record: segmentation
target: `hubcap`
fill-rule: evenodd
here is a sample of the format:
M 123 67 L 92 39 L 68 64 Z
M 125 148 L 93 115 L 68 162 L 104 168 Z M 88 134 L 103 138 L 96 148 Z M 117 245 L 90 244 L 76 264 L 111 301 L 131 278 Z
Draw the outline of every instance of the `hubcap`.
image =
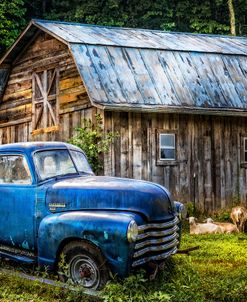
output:
M 78 255 L 73 258 L 72 259 L 70 263 L 70 273 L 71 277 L 74 282 L 83 286 L 87 288 L 97 288 L 99 284 L 100 280 L 100 275 L 99 270 L 96 263 L 95 262 L 91 257 L 84 255 Z

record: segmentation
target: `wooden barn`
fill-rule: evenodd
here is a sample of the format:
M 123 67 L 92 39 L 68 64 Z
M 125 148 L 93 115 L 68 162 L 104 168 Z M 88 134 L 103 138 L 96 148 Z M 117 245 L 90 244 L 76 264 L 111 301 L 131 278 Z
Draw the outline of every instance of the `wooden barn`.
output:
M 166 186 L 178 200 L 189 202 L 195 199 L 197 207 L 202 210 L 209 211 L 230 206 L 235 203 L 247 204 L 247 38 L 189 34 L 185 33 L 170 33 L 151 30 L 116 28 L 39 20 L 33 20 L 0 62 L 0 143 L 40 140 L 56 140 L 67 141 L 73 134 L 74 128 L 82 123 L 85 118 L 95 119 L 95 113 L 100 113 L 103 118 L 105 130 L 119 131 L 120 136 L 104 159 L 105 174 L 153 181 Z

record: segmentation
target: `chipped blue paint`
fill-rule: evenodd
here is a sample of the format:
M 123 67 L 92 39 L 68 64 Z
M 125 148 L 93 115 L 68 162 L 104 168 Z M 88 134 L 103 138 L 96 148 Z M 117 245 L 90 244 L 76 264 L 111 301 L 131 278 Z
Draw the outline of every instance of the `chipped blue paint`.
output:
M 139 227 L 154 222 L 154 228 L 158 228 L 158 232 L 163 229 L 174 235 L 174 244 L 178 246 L 178 227 L 177 212 L 169 192 L 162 186 L 148 182 L 135 180 L 98 176 L 90 174 L 80 173 L 58 177 L 40 181 L 33 160 L 33 154 L 38 151 L 49 150 L 73 150 L 82 151 L 78 148 L 68 144 L 55 142 L 45 143 L 19 143 L 0 146 L 0 154 L 21 154 L 26 157 L 32 176 L 32 184 L 28 185 L 10 183 L 6 184 L 0 183 L 0 254 L 17 260 L 31 263 L 35 261 L 40 264 L 55 267 L 58 255 L 65 243 L 74 240 L 86 240 L 97 246 L 103 253 L 112 272 L 124 277 L 130 272 L 135 251 L 135 242 L 130 243 L 127 238 L 127 230 L 130 223 L 133 219 Z M 66 205 L 66 207 L 54 207 L 50 208 L 50 204 L 57 205 Z M 160 226 L 161 222 L 169 223 L 171 226 Z M 176 247 L 168 252 L 173 255 L 176 251 Z M 172 225 L 174 229 L 169 229 Z M 15 243 L 15 248 L 11 247 Z
M 23 249 L 29 249 L 29 245 L 26 239 L 25 242 L 24 240 L 21 246 Z
M 10 241 L 13 246 L 15 246 L 15 244 L 11 236 L 10 237 Z

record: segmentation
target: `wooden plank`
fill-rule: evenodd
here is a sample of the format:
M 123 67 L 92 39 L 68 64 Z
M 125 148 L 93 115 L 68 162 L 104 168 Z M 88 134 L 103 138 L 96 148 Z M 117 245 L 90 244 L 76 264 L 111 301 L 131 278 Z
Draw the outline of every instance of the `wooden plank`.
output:
M 141 115 L 142 127 L 142 132 L 141 136 L 142 146 L 142 179 L 146 180 L 150 180 L 151 175 L 150 170 L 150 137 L 151 123 L 151 119 L 149 114 L 143 114 Z
M 152 114 L 152 123 L 151 128 L 152 128 L 150 136 L 151 146 L 151 181 L 155 182 L 156 183 L 163 184 L 163 168 L 159 166 L 158 167 L 156 163 L 157 155 L 157 148 L 156 148 L 158 143 L 157 138 L 157 129 L 159 128 L 158 123 L 158 114 Z
M 133 160 L 132 164 L 133 168 L 133 177 L 136 179 L 141 179 L 142 177 L 142 130 L 142 122 L 141 117 L 142 117 L 141 113 L 135 113 L 133 116 L 132 125 L 133 123 L 133 135 L 132 139 L 133 149 Z
M 80 86 L 82 87 L 77 87 L 69 89 L 67 89 L 65 93 L 64 90 L 59 96 L 59 101 L 61 105 L 79 100 L 80 98 L 85 99 L 83 98 L 87 97 L 87 94 L 85 90 L 84 86 Z
M 204 152 L 203 147 L 203 134 L 204 136 L 203 129 L 203 120 L 202 116 L 198 116 L 197 121 L 197 123 L 195 123 L 195 153 L 194 151 L 196 166 L 196 181 L 197 189 L 196 187 L 197 195 L 197 199 L 198 201 L 196 205 L 197 210 L 199 210 L 203 211 L 204 209 L 204 197 L 205 199 L 204 190 L 204 176 L 203 172 L 204 168 L 203 156 Z
M 120 176 L 123 177 L 128 177 L 129 175 L 129 165 L 128 161 L 129 153 L 129 140 L 128 133 L 129 135 L 128 128 L 128 114 L 127 112 L 125 113 L 120 113 L 120 117 L 119 115 L 120 121 Z
M 239 142 L 240 137 L 239 132 L 239 120 L 242 120 L 238 118 L 233 118 L 233 120 L 231 124 L 232 130 L 231 136 L 232 144 L 232 153 L 231 157 L 232 165 L 232 184 L 233 188 L 232 192 L 231 205 L 232 206 L 236 203 L 240 203 L 239 181 L 240 168 L 240 164 L 241 160 L 239 152 L 239 148 L 240 140 Z
M 42 128 L 34 130 L 31 132 L 33 136 L 40 134 L 53 132 L 58 131 L 59 131 L 60 127 L 59 129 L 59 126 L 55 125 L 57 126 L 46 127 L 48 128 Z
M 79 87 L 84 86 L 82 82 L 82 80 L 78 72 L 77 71 L 77 76 L 66 78 L 62 78 L 59 83 L 60 91 L 66 90 L 67 89 L 76 87 L 81 86 Z M 84 88 L 85 90 L 85 87 Z
M 133 116 L 134 114 L 130 112 L 128 112 L 128 134 L 129 148 L 128 159 L 129 163 L 129 167 L 128 174 L 130 178 L 131 178 L 135 177 L 133 175 Z
M 0 124 L 0 128 L 3 128 L 11 126 L 20 124 L 29 122 L 30 121 L 31 121 L 30 117 L 26 117 L 28 118 L 25 118 L 18 120 L 11 121 L 6 123 L 2 123 Z
M 114 157 L 114 145 L 111 145 L 109 152 L 104 156 L 104 174 L 109 176 L 113 176 L 115 171 L 114 166 L 115 166 L 114 163 L 115 162 Z M 105 132 L 112 131 L 112 112 L 108 111 L 105 111 L 104 114 L 104 130 Z M 84 112 L 83 110 L 82 112 Z
M 189 118 L 189 116 L 184 115 L 180 117 L 179 122 L 179 134 L 177 138 L 177 145 L 178 151 L 177 149 L 178 156 L 177 160 L 179 164 L 179 171 L 180 195 L 183 196 L 183 201 L 185 201 L 189 199 L 190 193 L 190 181 L 191 177 L 190 164 L 190 151 L 189 147 L 191 144 L 191 124 Z
M 226 200 L 226 204 L 231 204 L 232 192 L 233 189 L 232 184 L 232 165 L 231 160 L 232 146 L 231 127 L 230 122 L 229 124 L 228 120 L 225 120 L 224 142 L 225 148 L 224 156 L 225 172 L 226 187 L 225 188 Z
M 121 175 L 121 141 L 122 137 L 118 137 L 114 142 L 114 148 L 115 160 L 114 165 L 115 165 L 114 169 L 115 171 L 114 176 L 120 177 Z M 121 136 L 121 128 L 120 113 L 118 112 L 114 112 L 113 115 L 113 127 L 112 127 L 114 132 L 118 132 Z
M 214 169 L 213 170 L 213 181 L 215 184 L 215 209 L 220 209 L 221 207 L 221 202 L 222 198 L 225 199 L 224 195 L 220 195 L 223 193 L 224 194 L 221 189 L 225 190 L 224 187 L 225 187 L 224 180 L 222 173 L 223 171 L 221 167 L 221 161 L 223 156 L 222 145 L 223 145 L 221 127 L 222 129 L 222 123 L 223 121 L 221 117 L 218 117 L 213 119 L 213 128 L 212 133 L 213 137 L 212 141 L 213 157 L 214 157 L 213 164 Z

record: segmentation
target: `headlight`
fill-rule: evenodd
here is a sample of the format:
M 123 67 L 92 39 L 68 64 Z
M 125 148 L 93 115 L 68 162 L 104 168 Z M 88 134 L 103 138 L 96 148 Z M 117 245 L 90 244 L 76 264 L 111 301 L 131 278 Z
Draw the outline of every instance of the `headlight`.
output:
M 129 242 L 135 242 L 137 238 L 138 234 L 138 227 L 135 221 L 133 220 L 131 220 L 128 226 L 127 233 L 127 238 Z
M 187 215 L 187 212 L 185 206 L 181 203 L 177 201 L 174 201 L 175 207 L 178 214 L 180 220 L 183 219 L 185 219 Z

